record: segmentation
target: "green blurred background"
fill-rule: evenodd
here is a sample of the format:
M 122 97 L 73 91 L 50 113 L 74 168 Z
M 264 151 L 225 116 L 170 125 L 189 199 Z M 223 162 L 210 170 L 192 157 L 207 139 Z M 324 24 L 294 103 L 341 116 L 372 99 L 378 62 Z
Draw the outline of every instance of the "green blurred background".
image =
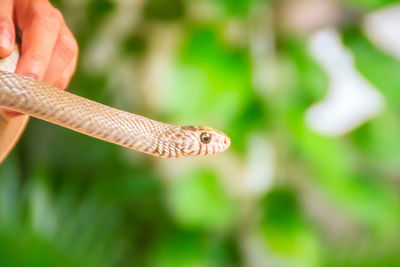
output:
M 62 11 L 80 46 L 80 58 L 78 68 L 69 88 L 72 92 L 112 106 L 170 123 L 206 125 L 223 130 L 231 137 L 232 145 L 228 151 L 219 155 L 197 159 L 169 160 L 159 159 L 97 140 L 32 118 L 18 145 L 0 167 L 0 266 L 320 266 L 400 266 L 400 119 L 400 58 L 379 43 L 389 43 L 375 34 L 391 32 L 383 30 L 373 31 L 374 26 L 395 27 L 393 23 L 380 25 L 381 20 L 400 13 L 397 1 L 385 0 L 288 0 L 284 1 L 242 0 L 59 0 L 51 2 Z M 335 95 L 330 107 L 323 111 L 311 108 L 330 95 Z M 360 86 L 346 81 L 347 75 L 362 81 Z M 349 87 L 329 93 L 340 81 Z M 344 50 L 349 58 L 346 68 L 340 58 Z

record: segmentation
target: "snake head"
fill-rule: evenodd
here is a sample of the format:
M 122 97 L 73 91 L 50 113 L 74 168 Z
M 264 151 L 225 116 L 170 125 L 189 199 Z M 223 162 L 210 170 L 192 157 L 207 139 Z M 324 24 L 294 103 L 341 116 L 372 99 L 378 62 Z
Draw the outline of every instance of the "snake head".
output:
M 171 157 L 179 157 L 184 156 L 186 157 L 202 155 L 209 155 L 219 153 L 225 151 L 230 145 L 230 140 L 228 136 L 222 132 L 208 127 L 183 126 L 181 127 L 175 127 L 166 131 L 161 139 L 170 145 L 157 146 L 159 147 L 158 151 L 154 151 L 160 156 Z
M 209 127 L 193 126 L 182 126 L 181 129 L 183 133 L 187 138 L 182 139 L 182 142 L 179 142 L 179 144 L 182 148 L 183 153 L 185 156 L 208 155 L 219 153 L 225 151 L 230 145 L 230 139 L 227 135 L 220 131 L 213 129 Z

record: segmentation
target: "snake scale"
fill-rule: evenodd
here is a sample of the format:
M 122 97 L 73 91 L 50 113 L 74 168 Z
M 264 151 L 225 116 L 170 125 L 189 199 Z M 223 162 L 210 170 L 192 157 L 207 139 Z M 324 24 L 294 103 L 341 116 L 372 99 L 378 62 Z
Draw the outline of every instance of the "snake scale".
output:
M 96 102 L 53 87 L 24 76 L 12 73 L 18 58 L 14 53 L 14 60 L 8 60 L 9 67 L 4 67 L 0 72 L 0 106 L 9 109 L 16 111 L 68 128 L 81 133 L 135 150 L 161 157 L 174 158 L 203 155 L 213 154 L 225 151 L 230 146 L 230 139 L 226 134 L 208 127 L 182 126 L 177 126 L 157 121 L 138 115 L 119 110 Z M 0 63 L 0 67 L 5 64 L 3 59 Z M 4 118 L 3 124 L 8 122 Z M 5 125 L 0 127 L 1 132 Z

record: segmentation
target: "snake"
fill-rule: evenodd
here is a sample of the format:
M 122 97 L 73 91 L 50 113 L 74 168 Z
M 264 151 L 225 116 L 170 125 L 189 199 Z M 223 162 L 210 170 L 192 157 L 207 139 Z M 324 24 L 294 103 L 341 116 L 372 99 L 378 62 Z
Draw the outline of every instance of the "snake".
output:
M 14 53 L 7 58 L 0 60 L 0 107 L 28 115 L 81 133 L 99 139 L 158 157 L 176 158 L 215 154 L 225 151 L 230 145 L 230 138 L 224 133 L 209 127 L 195 126 L 178 126 L 158 121 L 111 107 L 54 87 L 28 77 L 14 73 L 19 56 L 18 49 L 15 49 Z M 2 142 L 15 143 L 9 138 L 4 138 L 2 132 L 6 132 L 11 120 L 3 115 L 0 119 L 0 147 Z M 17 132 L 22 132 L 27 119 L 21 121 Z M 10 144 L 6 150 L 10 150 L 14 144 Z

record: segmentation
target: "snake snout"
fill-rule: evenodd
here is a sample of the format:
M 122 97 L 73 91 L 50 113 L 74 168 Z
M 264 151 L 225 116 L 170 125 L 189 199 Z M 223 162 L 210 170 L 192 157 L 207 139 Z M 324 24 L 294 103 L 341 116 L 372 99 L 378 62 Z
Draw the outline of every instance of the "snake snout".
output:
M 221 132 L 217 131 L 219 141 L 216 143 L 216 146 L 219 147 L 215 150 L 217 150 L 217 153 L 223 152 L 224 151 L 230 147 L 231 141 L 229 137 L 225 134 Z
M 222 142 L 224 146 L 224 150 L 225 150 L 230 147 L 231 142 L 230 138 L 226 135 L 224 133 L 223 141 L 224 142 Z

